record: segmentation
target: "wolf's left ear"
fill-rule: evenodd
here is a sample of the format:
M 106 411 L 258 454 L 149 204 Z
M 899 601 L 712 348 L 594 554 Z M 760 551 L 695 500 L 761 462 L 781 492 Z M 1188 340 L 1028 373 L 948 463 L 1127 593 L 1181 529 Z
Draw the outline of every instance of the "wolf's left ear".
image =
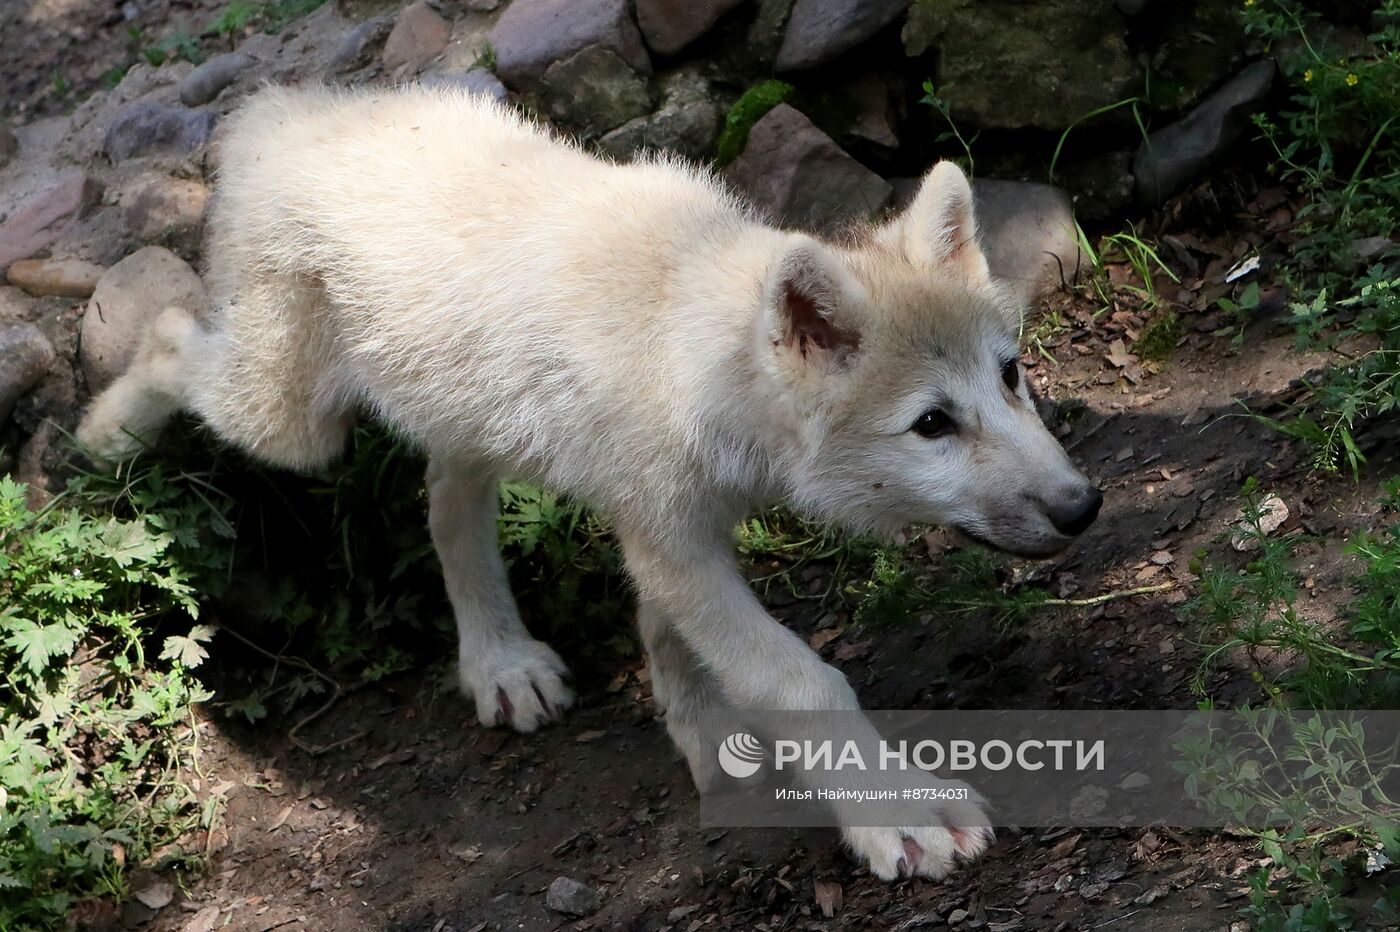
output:
M 945 161 L 939 163 L 926 175 L 916 196 L 906 210 L 880 230 L 881 238 L 890 246 L 902 249 L 916 265 L 931 268 L 947 265 L 962 269 L 969 278 L 976 280 L 988 278 L 988 265 L 977 240 L 977 231 L 972 190 L 966 177 L 956 164 Z
M 854 311 L 863 300 L 864 289 L 837 256 L 819 242 L 800 235 L 770 272 L 764 287 L 764 297 L 772 330 L 768 341 L 792 358 L 823 368 L 843 369 L 860 347 L 861 337 Z

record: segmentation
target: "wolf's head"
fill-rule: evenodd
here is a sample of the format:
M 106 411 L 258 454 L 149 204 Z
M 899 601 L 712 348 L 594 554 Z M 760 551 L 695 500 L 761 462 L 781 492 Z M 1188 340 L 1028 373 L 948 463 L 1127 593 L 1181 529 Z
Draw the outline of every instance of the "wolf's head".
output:
M 905 213 L 850 245 L 834 245 L 794 233 L 765 279 L 757 351 L 799 430 L 798 452 L 786 479 L 799 506 L 854 527 L 887 533 L 914 522 L 951 526 L 994 547 L 1023 555 L 1044 556 L 1060 550 L 1095 521 L 1103 496 L 1073 465 L 1037 415 L 1018 362 L 1019 304 L 1010 292 L 992 280 L 977 241 L 971 189 L 963 173 L 951 163 L 938 164 L 928 175 Z

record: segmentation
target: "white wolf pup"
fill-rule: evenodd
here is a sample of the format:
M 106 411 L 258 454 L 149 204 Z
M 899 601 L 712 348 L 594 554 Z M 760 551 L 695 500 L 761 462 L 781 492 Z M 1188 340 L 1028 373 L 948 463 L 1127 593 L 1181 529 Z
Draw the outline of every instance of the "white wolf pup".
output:
M 558 654 L 526 633 L 510 594 L 496 539 L 497 480 L 509 475 L 585 500 L 614 522 L 637 593 L 639 623 L 670 732 L 701 787 L 715 777 L 723 709 L 857 709 L 847 680 L 765 611 L 736 566 L 730 535 L 746 512 L 776 501 L 860 532 L 890 533 L 910 523 L 945 524 L 1000 549 L 1035 556 L 1055 553 L 1093 522 L 1102 500 L 1038 420 L 1017 364 L 1018 306 L 991 278 L 978 246 L 969 183 L 952 163 L 936 165 L 903 215 L 837 243 L 767 226 L 703 170 L 662 158 L 621 167 L 592 157 L 506 109 L 459 91 L 409 88 L 391 91 L 263 90 L 229 121 L 224 139 L 207 255 L 215 310 L 203 320 L 178 307 L 158 314 L 131 368 L 94 401 L 77 434 L 88 448 L 111 459 L 131 455 L 179 409 L 194 411 L 216 434 L 264 461 L 295 469 L 315 468 L 340 454 L 356 410 L 365 407 L 428 453 L 429 520 L 459 630 L 460 680 L 482 722 L 531 731 L 573 703 Z M 846 840 L 878 877 L 945 875 L 957 856 L 976 856 L 991 836 L 976 805 L 933 812 L 925 826 L 843 829 Z

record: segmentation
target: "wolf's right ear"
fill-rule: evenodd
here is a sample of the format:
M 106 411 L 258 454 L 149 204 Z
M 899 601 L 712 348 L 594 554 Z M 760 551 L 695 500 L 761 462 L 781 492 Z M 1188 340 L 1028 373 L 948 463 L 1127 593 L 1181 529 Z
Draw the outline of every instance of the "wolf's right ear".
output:
M 972 190 L 967 178 L 956 164 L 945 161 L 937 164 L 925 177 L 916 196 L 905 211 L 880 230 L 880 237 L 889 246 L 900 249 L 917 265 L 930 269 L 945 266 L 959 268 L 971 279 L 978 280 L 988 278 L 988 265 L 977 240 L 977 228 Z
M 804 237 L 788 250 L 770 272 L 764 288 L 765 317 L 771 324 L 770 341 L 775 348 L 795 359 L 829 369 L 843 369 L 860 348 L 861 335 L 851 310 L 863 300 L 864 291 L 861 285 L 831 252 L 816 241 Z

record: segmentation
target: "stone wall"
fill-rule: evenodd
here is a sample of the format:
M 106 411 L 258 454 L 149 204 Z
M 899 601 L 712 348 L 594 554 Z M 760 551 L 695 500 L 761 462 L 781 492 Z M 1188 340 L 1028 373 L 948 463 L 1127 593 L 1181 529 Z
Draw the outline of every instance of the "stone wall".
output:
M 973 142 L 984 233 L 997 273 L 1022 282 L 1028 295 L 1056 284 L 1079 262 L 1071 215 L 1097 222 L 1156 206 L 1196 179 L 1242 135 L 1248 114 L 1270 93 L 1274 66 L 1252 56 L 1229 0 L 732 0 L 420 0 L 408 6 L 382 0 L 333 0 L 277 35 L 249 32 L 231 50 L 200 63 L 137 64 L 114 89 L 98 93 L 71 113 L 0 132 L 0 300 L 0 473 L 14 471 L 43 489 L 59 459 L 60 441 L 86 394 L 119 371 L 148 316 L 174 297 L 197 302 L 202 225 L 223 117 L 263 82 L 388 85 L 416 81 L 457 86 L 529 109 L 608 157 L 624 161 L 649 148 L 710 161 L 723 134 L 733 152 L 721 172 L 778 223 L 824 230 L 897 207 L 918 176 L 939 158 L 963 155 L 957 136 Z M 929 81 L 943 106 L 924 100 Z

